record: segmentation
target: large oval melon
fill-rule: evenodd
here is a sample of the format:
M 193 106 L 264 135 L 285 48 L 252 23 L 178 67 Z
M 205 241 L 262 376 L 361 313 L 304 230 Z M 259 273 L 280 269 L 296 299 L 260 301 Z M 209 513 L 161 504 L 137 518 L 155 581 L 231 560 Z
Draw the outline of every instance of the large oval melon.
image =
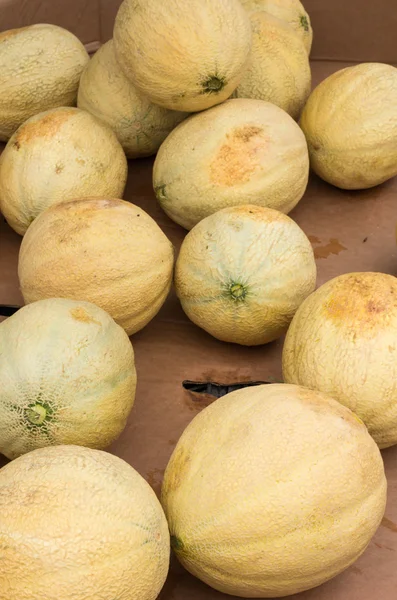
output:
M 313 30 L 311 24 L 310 16 L 305 9 L 300 0 L 241 0 L 242 5 L 250 12 L 264 11 L 285 22 L 291 26 L 304 45 L 306 49 L 307 54 L 310 54 L 313 38 Z
M 10 226 L 22 236 L 36 217 L 45 209 L 62 201 L 88 196 L 100 196 L 122 197 L 127 179 L 127 162 L 124 152 L 113 131 L 87 112 L 76 108 L 66 108 L 62 107 L 36 115 L 23 124 L 10 139 L 0 158 L 0 209 Z
M 223 208 L 247 204 L 252 204 L 272 208 L 287 213 L 295 207 L 305 192 L 309 173 L 309 160 L 306 140 L 300 128 L 286 112 L 273 104 L 259 100 L 238 98 L 226 101 L 221 105 L 189 117 L 175 128 L 161 146 L 155 160 L 153 172 L 153 184 L 158 201 L 169 217 L 186 229 L 190 229 L 202 219 Z
M 324 395 L 294 385 L 271 384 L 239 390 L 219 399 L 196 416 L 181 436 L 167 467 L 162 488 L 162 502 L 169 524 L 172 545 L 179 559 L 188 571 L 222 593 L 249 598 L 276 598 L 301 592 L 319 585 L 344 571 L 363 553 L 380 524 L 385 511 L 387 486 L 381 454 L 365 426 L 350 410 Z
M 136 90 L 132 83 L 126 78 L 116 60 L 112 39 L 97 51 L 82 73 L 78 94 L 78 107 L 89 112 L 106 124 L 115 132 L 128 158 L 134 158 L 148 156 L 156 153 L 161 144 L 174 127 L 186 117 L 188 113 L 173 111 L 166 109 L 154 104 Z
M 107 448 L 120 434 L 124 428 L 135 399 L 136 377 L 133 349 L 127 335 L 105 311 L 90 303 L 65 299 L 54 298 L 33 303 L 22 308 L 0 325 L 0 452 L 9 458 L 13 458 L 37 448 L 49 445 L 74 444 L 96 448 Z
M 50 24 L 35 24 L 29 26 L 0 33 L 0 71 L 1 75 L 0 96 L 0 140 L 7 141 L 20 125 L 33 115 L 55 107 L 75 105 L 80 77 L 84 67 L 89 60 L 89 56 L 83 45 L 76 36 L 63 28 Z
M 0 469 L 0 586 L 2 597 L 8 600 L 114 600 L 156 600 L 168 573 L 170 549 L 167 522 L 157 497 L 146 481 L 129 465 L 119 458 L 105 452 L 71 445 L 34 450 Z
M 220 340 L 247 345 L 259 345 L 275 340 L 284 333 L 297 309 L 305 298 L 316 288 L 316 267 L 312 247 L 306 235 L 294 221 L 282 213 L 266 208 L 247 205 L 220 210 L 204 219 L 189 232 L 182 244 L 175 271 L 175 287 L 185 313 L 196 324 Z
M 365 423 L 376 442 L 382 448 L 397 444 L 397 278 L 383 273 L 362 272 L 345 274 L 332 279 L 307 298 L 298 310 L 287 334 L 283 351 L 283 372 L 285 380 L 291 383 L 299 384 L 328 393 L 357 413 Z
M 253 43 L 247 68 L 234 96 L 244 98 L 253 98 L 271 102 L 282 108 L 295 119 L 299 118 L 302 109 L 311 91 L 311 70 L 307 53 L 301 41 L 289 25 L 263 11 L 251 14 L 251 20 L 253 35 Z
M 93 199 L 89 198 L 58 204 L 44 211 L 33 223 L 24 237 L 20 248 L 18 270 L 21 289 L 25 302 L 30 303 L 44 298 L 63 297 L 93 302 L 108 312 L 130 335 L 142 328 L 156 315 L 166 299 L 171 286 L 174 258 L 173 246 L 155 221 L 140 208 L 128 202 L 116 199 Z
M 251 45 L 251 29 L 248 16 L 238 0 L 166 0 L 124 0 L 117 14 L 114 30 L 114 44 L 117 58 L 126 75 L 139 90 L 153 102 L 169 109 L 187 111 L 199 111 L 220 103 L 228 98 L 237 86 L 243 73 Z
M 329 183 L 343 189 L 364 189 L 378 185 L 397 175 L 397 68 L 387 64 L 371 63 L 364 63 L 337 71 L 319 84 L 311 94 L 302 114 L 300 123 L 307 139 L 312 167 L 316 174 Z

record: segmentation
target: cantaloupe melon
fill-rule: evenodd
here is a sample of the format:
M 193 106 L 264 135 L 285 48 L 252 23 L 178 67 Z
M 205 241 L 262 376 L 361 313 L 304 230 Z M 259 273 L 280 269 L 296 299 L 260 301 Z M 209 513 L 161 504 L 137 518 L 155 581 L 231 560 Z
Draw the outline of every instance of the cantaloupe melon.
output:
M 9 458 L 13 458 L 37 448 L 49 445 L 74 444 L 96 448 L 107 448 L 120 434 L 124 428 L 135 399 L 136 377 L 133 349 L 127 335 L 105 311 L 90 303 L 65 299 L 54 298 L 36 302 L 22 308 L 0 325 L 0 452 Z
M 88 196 L 100 196 L 122 197 L 127 179 L 127 160 L 122 148 L 113 131 L 87 112 L 73 107 L 63 107 L 41 113 L 26 121 L 10 139 L 0 158 L 0 209 L 10 226 L 22 236 L 36 217 L 45 209 L 62 201 Z
M 252 14 L 251 19 L 253 38 L 253 43 L 247 68 L 237 89 L 233 95 L 242 98 L 253 98 L 271 102 L 282 108 L 294 118 L 298 119 L 311 91 L 311 71 L 308 56 L 303 44 L 289 25 L 265 12 L 261 11 Z
M 117 14 L 113 35 L 117 59 L 122 69 L 138 90 L 155 103 L 172 110 L 199 111 L 220 103 L 227 99 L 237 86 L 243 73 L 251 45 L 251 29 L 248 15 L 238 0 L 166 0 L 124 0 Z
M 89 55 L 78 38 L 64 28 L 50 24 L 36 24 L 0 33 L 0 71 L 1 75 L 0 96 L 0 140 L 7 141 L 20 125 L 33 115 L 56 107 L 75 105 L 80 77 L 84 67 L 89 60 Z
M 164 584 L 169 566 L 170 544 L 166 519 L 156 495 L 142 476 L 123 460 L 106 452 L 70 445 L 35 450 L 13 461 L 0 470 L 0 591 L 2 598 L 9 600 L 114 600 L 155 600 Z
M 380 524 L 385 511 L 387 486 L 381 454 L 363 423 L 350 410 L 324 395 L 296 386 L 281 384 L 270 384 L 238 390 L 216 401 L 196 416 L 183 433 L 166 468 L 162 491 L 162 502 L 168 521 L 174 551 L 186 569 L 212 587 L 227 594 L 248 598 L 275 598 L 294 594 L 317 586 L 337 575 L 350 566 L 363 553 Z
M 18 270 L 21 290 L 26 303 L 55 296 L 89 301 L 103 308 L 130 335 L 142 328 L 156 315 L 166 299 L 171 286 L 174 260 L 173 246 L 156 222 L 142 209 L 128 202 L 116 199 L 95 199 L 89 198 L 58 204 L 44 211 L 33 223 L 22 240 L 19 256 Z
M 241 0 L 242 5 L 250 12 L 264 11 L 289 24 L 294 30 L 303 43 L 308 54 L 310 54 L 313 40 L 313 30 L 311 24 L 310 16 L 305 9 L 300 0 Z
M 302 114 L 300 123 L 307 139 L 312 167 L 316 174 L 329 183 L 343 189 L 363 189 L 375 186 L 397 175 L 397 68 L 390 65 L 377 63 L 364 63 L 337 71 L 319 84 L 311 94 Z
M 393 276 L 382 273 L 361 272 L 344 274 L 330 280 L 307 298 L 296 313 L 286 337 L 283 353 L 283 374 L 287 382 L 299 384 L 328 393 L 357 413 L 365 423 L 370 433 L 382 449 L 397 443 L 397 279 Z
M 152 155 L 157 152 L 158 148 L 174 127 L 186 117 L 188 113 L 173 111 L 166 109 L 154 104 L 136 90 L 132 83 L 127 79 L 116 61 L 113 45 L 113 40 L 110 40 L 97 51 L 82 73 L 78 94 L 78 107 L 89 112 L 106 124 L 115 132 L 128 158 L 134 158 Z
M 309 162 L 306 140 L 300 128 L 286 112 L 273 104 L 259 100 L 238 98 L 228 100 L 221 105 L 189 117 L 175 128 L 162 144 L 156 157 L 153 172 L 153 185 L 159 203 L 169 217 L 186 229 L 190 229 L 202 219 L 223 208 L 247 204 L 252 204 L 272 208 L 284 213 L 291 211 L 303 196 L 308 182 Z
M 305 298 L 316 288 L 316 267 L 312 247 L 307 237 L 297 224 L 287 216 L 271 209 L 249 205 L 244 205 L 221 210 L 204 219 L 193 228 L 184 239 L 176 265 L 175 274 L 176 291 L 185 312 L 192 321 L 220 340 L 247 345 L 259 345 L 275 340 L 284 333 L 297 309 Z

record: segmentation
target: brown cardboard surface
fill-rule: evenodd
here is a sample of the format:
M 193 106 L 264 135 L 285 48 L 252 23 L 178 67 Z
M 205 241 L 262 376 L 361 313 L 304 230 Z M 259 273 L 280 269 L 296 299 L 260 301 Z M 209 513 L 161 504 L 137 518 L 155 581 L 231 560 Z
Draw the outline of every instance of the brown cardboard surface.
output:
M 137 363 L 138 383 L 136 402 L 125 430 L 119 439 L 109 450 L 129 462 L 142 474 L 158 493 L 165 467 L 175 444 L 186 425 L 212 399 L 185 391 L 182 386 L 183 380 L 210 381 L 226 384 L 251 381 L 273 381 L 281 379 L 281 358 L 282 340 L 263 347 L 247 348 L 220 343 L 187 321 L 173 292 L 160 313 L 147 327 L 132 338 Z M 311 176 L 306 194 L 291 215 L 311 239 L 315 252 L 318 269 L 318 285 L 338 274 L 355 270 L 376 271 L 397 275 L 397 251 L 395 239 L 395 223 L 397 191 L 397 178 L 372 190 L 361 192 L 342 192 Z M 353 567 L 332 581 L 318 588 L 295 597 L 304 600 L 395 600 L 397 587 L 397 447 L 383 451 L 389 486 L 387 511 L 382 525 L 365 553 Z M 157 204 L 152 191 L 151 174 L 153 159 L 131 161 L 128 184 L 124 197 L 151 214 L 178 249 L 185 234 L 183 230 L 167 218 Z M 18 304 L 22 302 L 18 287 L 16 268 L 20 238 L 1 221 L 0 228 L 0 303 Z M 168 580 L 160 596 L 161 600 L 225 600 L 231 597 L 216 592 L 189 575 L 173 560 Z M 313 64 L 314 85 L 335 70 L 347 65 L 343 63 L 317 62 Z

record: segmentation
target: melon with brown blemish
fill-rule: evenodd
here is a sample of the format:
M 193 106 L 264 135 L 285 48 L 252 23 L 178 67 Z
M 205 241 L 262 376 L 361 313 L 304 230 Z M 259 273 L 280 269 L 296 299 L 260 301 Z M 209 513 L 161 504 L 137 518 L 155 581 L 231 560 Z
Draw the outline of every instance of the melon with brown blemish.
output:
M 327 393 L 352 410 L 363 420 L 372 436 L 382 449 L 397 444 L 397 278 L 384 273 L 360 272 L 341 275 L 327 282 L 305 300 L 296 313 L 287 334 L 283 351 L 283 374 L 286 382 L 302 385 Z
M 73 107 L 61 107 L 36 115 L 24 123 L 10 139 L 0 158 L 0 208 L 9 225 L 20 235 L 24 235 L 32 222 L 45 209 L 60 202 L 87 196 L 100 196 L 122 197 L 127 179 L 127 161 L 123 149 L 112 130 L 87 112 Z
M 271 102 L 282 108 L 295 119 L 298 119 L 311 91 L 311 71 L 307 53 L 301 41 L 290 26 L 282 21 L 263 11 L 250 14 L 253 36 L 253 43 L 247 68 L 239 85 L 233 96 L 243 98 L 253 98 Z
M 272 208 L 284 213 L 290 212 L 303 196 L 307 186 L 309 171 L 309 160 L 306 140 L 299 126 L 285 111 L 271 103 L 252 99 L 237 98 L 228 100 L 221 105 L 189 117 L 175 128 L 162 144 L 156 157 L 153 172 L 153 184 L 158 201 L 169 217 L 186 229 L 190 229 L 202 219 L 223 208 L 246 204 L 252 204 Z
M 316 267 L 312 247 L 309 240 L 297 224 L 287 216 L 275 210 L 256 206 L 246 205 L 221 210 L 200 221 L 187 235 L 182 244 L 175 271 L 175 282 L 176 292 L 186 314 L 194 323 L 220 340 L 245 345 L 258 345 L 273 341 L 284 333 L 301 303 L 315 289 L 316 277 Z
M 82 71 L 89 60 L 89 56 L 84 46 L 77 37 L 64 28 L 50 24 L 35 24 L 29 26 L 10 30 L 0 33 L 0 71 L 1 75 L 0 96 L 0 140 L 7 141 L 20 125 L 34 115 L 58 106 L 72 106 L 76 104 L 79 82 Z
M 178 442 L 165 471 L 161 500 L 169 525 L 172 546 L 179 560 L 188 571 L 220 592 L 246 598 L 276 598 L 292 595 L 315 587 L 334 577 L 352 565 L 366 549 L 381 522 L 386 507 L 387 485 L 381 453 L 362 422 L 348 409 L 326 395 L 294 385 L 272 384 L 250 387 L 233 392 L 216 401 L 199 413 L 187 427 Z
M 136 378 L 133 348 L 124 330 L 103 310 L 94 304 L 82 301 L 57 298 L 52 298 L 33 303 L 23 307 L 0 325 L 0 453 L 12 459 L 40 447 L 63 444 L 74 444 L 95 448 L 106 448 L 121 435 L 135 400 Z
M 258 11 L 264 11 L 269 14 L 286 23 L 291 27 L 304 46 L 308 55 L 310 54 L 313 40 L 313 32 L 310 17 L 300 0 L 240 0 L 243 6 L 251 14 Z
M 21 290 L 26 304 L 46 298 L 63 297 L 92 302 L 108 312 L 119 325 L 130 335 L 143 328 L 157 314 L 167 297 L 171 286 L 174 261 L 174 252 L 172 244 L 154 220 L 141 208 L 123 200 L 108 198 L 87 198 L 58 204 L 47 209 L 33 222 L 22 241 L 19 256 L 18 271 Z
M 133 158 L 149 156 L 157 152 L 158 148 L 167 136 L 177 124 L 187 117 L 188 113 L 169 110 L 154 104 L 138 91 L 126 77 L 120 67 L 115 57 L 113 40 L 110 40 L 99 49 L 91 59 L 84 70 L 81 78 L 78 94 L 78 107 L 88 111 L 111 128 L 116 134 L 128 158 Z
M 117 14 L 113 36 L 117 60 L 126 75 L 141 93 L 154 103 L 172 110 L 193 112 L 203 110 L 220 103 L 227 99 L 237 86 L 243 74 L 251 44 L 251 29 L 248 15 L 238 0 L 166 0 L 124 0 Z

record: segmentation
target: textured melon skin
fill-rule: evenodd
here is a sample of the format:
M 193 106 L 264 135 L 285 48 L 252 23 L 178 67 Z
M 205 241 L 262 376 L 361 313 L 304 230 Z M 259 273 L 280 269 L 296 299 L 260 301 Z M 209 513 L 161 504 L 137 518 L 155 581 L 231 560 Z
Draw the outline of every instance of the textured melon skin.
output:
M 305 9 L 300 0 L 240 0 L 242 4 L 248 12 L 264 11 L 273 16 L 285 22 L 291 26 L 304 45 L 308 55 L 310 54 L 313 40 L 313 30 L 311 24 L 310 16 Z
M 87 112 L 73 107 L 62 107 L 36 115 L 24 123 L 10 139 L 0 158 L 0 208 L 9 225 L 20 235 L 24 235 L 33 220 L 45 209 L 60 202 L 87 196 L 100 196 L 122 197 L 127 179 L 127 161 L 124 152 L 113 131 Z
M 378 63 L 362 63 L 336 72 L 321 82 L 311 94 L 302 113 L 300 124 L 307 138 L 312 168 L 316 174 L 329 183 L 343 189 L 367 189 L 380 184 L 397 175 L 397 69 L 390 65 Z
M 363 553 L 380 524 L 385 510 L 387 485 L 381 454 L 363 423 L 347 408 L 318 392 L 285 384 L 274 384 L 242 389 L 216 401 L 194 418 L 182 435 L 166 468 L 162 491 L 162 502 L 169 524 L 172 545 L 180 561 L 188 571 L 222 593 L 248 598 L 271 598 L 287 596 L 318 586 L 348 568 Z
M 188 113 L 177 111 L 171 111 L 154 104 L 141 94 L 137 90 L 125 76 L 117 62 L 114 51 L 113 40 L 110 40 L 97 51 L 85 68 L 81 77 L 78 95 L 78 107 L 89 112 L 106 124 L 114 131 L 128 158 L 133 158 L 149 156 L 155 154 L 163 141 L 176 125 L 187 117 Z
M 89 56 L 82 43 L 70 32 L 60 27 L 49 24 L 36 24 L 26 27 L 6 31 L 0 34 L 0 71 L 1 75 L 0 98 L 0 141 L 7 141 L 20 125 L 33 115 L 56 107 L 75 105 L 81 72 L 89 60 Z
M 74 444 L 96 448 L 106 448 L 120 435 L 124 428 L 135 399 L 136 379 L 133 350 L 127 335 L 105 311 L 90 303 L 64 299 L 51 298 L 28 305 L 0 324 L 0 377 L 2 384 L 0 390 L 0 452 L 11 459 L 42 446 L 65 444 Z
M 173 246 L 154 220 L 140 208 L 128 202 L 116 199 L 92 199 L 88 198 L 59 204 L 48 209 L 37 218 L 23 238 L 19 254 L 18 273 L 22 293 L 26 303 L 55 296 L 89 301 L 103 308 L 130 335 L 141 329 L 157 314 L 167 297 L 171 286 L 174 261 Z
M 0 571 L 0 593 L 2 598 L 10 600 L 97 600 L 117 598 L 121 600 L 155 600 L 164 584 L 169 566 L 170 544 L 167 523 L 160 504 L 154 492 L 140 474 L 121 459 L 105 452 L 71 445 L 37 449 L 17 459 L 0 469 L 0 555 L 2 567 Z
M 327 282 L 306 299 L 298 310 L 287 333 L 282 356 L 284 378 L 287 382 L 306 386 L 327 393 L 357 413 L 365 423 L 370 433 L 382 449 L 397 444 L 397 282 L 396 277 L 382 273 L 345 273 Z
M 297 124 L 285 111 L 270 103 L 259 100 L 235 98 L 201 113 L 189 117 L 175 128 L 162 144 L 156 157 L 153 170 L 153 186 L 159 203 L 169 217 L 184 228 L 190 229 L 205 217 L 221 209 L 246 204 L 253 204 L 278 210 L 284 213 L 291 211 L 303 196 L 307 186 L 309 171 L 309 157 L 305 137 Z
M 220 340 L 245 345 L 257 345 L 271 342 L 285 333 L 294 314 L 304 299 L 316 288 L 316 266 L 310 241 L 296 223 L 285 214 L 266 208 L 247 205 L 221 210 L 204 219 L 191 230 L 183 241 L 175 268 L 175 288 L 185 313 L 196 324 Z
M 138 89 L 153 102 L 168 109 L 192 112 L 200 111 L 220 103 L 227 99 L 237 86 L 243 73 L 251 45 L 251 29 L 248 15 L 238 0 L 166 0 L 124 0 L 117 14 L 113 36 L 117 59 L 125 74 Z
M 311 71 L 307 53 L 301 41 L 289 25 L 263 11 L 252 13 L 251 18 L 253 37 L 253 43 L 247 68 L 239 85 L 233 96 L 244 98 L 253 98 L 274 103 L 291 115 L 294 119 L 298 119 L 311 91 Z

